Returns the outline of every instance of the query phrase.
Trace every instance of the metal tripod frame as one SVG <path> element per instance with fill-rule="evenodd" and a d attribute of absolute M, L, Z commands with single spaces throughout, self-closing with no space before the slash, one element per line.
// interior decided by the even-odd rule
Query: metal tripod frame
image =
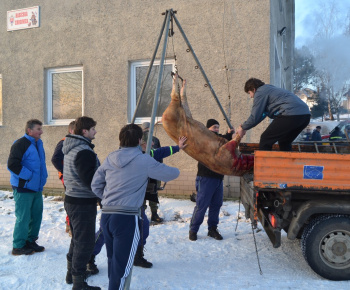
<path fill-rule="evenodd" d="M 176 12 L 171 9 L 165 11 L 165 17 L 162 26 L 152 58 L 144 81 L 134 113 L 131 123 L 135 122 L 137 112 L 144 94 L 144 93 L 149 77 L 160 43 L 162 37 L 165 31 L 164 43 L 163 47 L 157 81 L 157 85 L 153 105 L 150 126 L 148 137 L 146 150 L 146 154 L 150 153 L 152 142 L 152 138 L 154 130 L 155 119 L 157 111 L 162 76 L 166 50 L 169 33 L 169 29 L 170 23 L 174 20 L 193 57 L 205 80 L 209 88 L 223 115 L 225 120 L 230 128 L 233 128 L 211 84 L 191 45 L 178 20 L 175 15 Z"/>

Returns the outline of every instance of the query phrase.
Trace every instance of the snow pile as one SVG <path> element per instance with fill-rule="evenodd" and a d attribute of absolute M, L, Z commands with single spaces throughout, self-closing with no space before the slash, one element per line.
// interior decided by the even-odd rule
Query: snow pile
<path fill-rule="evenodd" d="M 189 224 L 193 209 L 195 204 L 189 200 L 180 200 L 161 198 L 160 203 L 159 214 L 167 220 L 164 224 L 151 226 L 150 235 L 147 241 L 145 257 L 155 265 L 150 269 L 134 267 L 131 285 L 131 289 L 264 289 L 307 289 L 311 288 L 336 289 L 349 289 L 350 281 L 336 282 L 325 280 L 314 273 L 303 259 L 298 240 L 294 241 L 288 240 L 285 234 L 282 238 L 282 246 L 275 250 L 262 230 L 255 233 L 261 267 L 264 275 L 260 275 L 250 222 L 244 218 L 244 209 L 242 204 L 237 232 L 235 228 L 239 206 L 238 202 L 225 202 L 221 210 L 219 229 L 225 240 L 219 241 L 207 237 L 206 218 L 199 232 L 197 241 L 193 242 L 188 239 Z M 15 219 L 14 213 L 15 209 L 11 192 L 0 191 L 0 289 L 71 289 L 71 285 L 65 284 L 66 264 L 66 256 L 71 238 L 65 232 L 65 213 L 62 201 L 58 201 L 52 197 L 44 198 L 44 212 L 40 236 L 38 243 L 46 247 L 44 252 L 28 256 L 11 256 L 12 236 Z M 99 286 L 103 289 L 108 289 L 107 264 L 106 252 L 104 247 L 96 259 L 100 273 L 88 279 L 89 284 Z"/>

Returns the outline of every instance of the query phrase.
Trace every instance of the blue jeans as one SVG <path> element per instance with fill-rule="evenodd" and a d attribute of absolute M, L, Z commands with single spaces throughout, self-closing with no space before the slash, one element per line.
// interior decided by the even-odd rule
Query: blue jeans
<path fill-rule="evenodd" d="M 214 178 L 207 177 L 197 176 L 196 181 L 196 188 L 197 192 L 196 205 L 194 209 L 190 225 L 190 230 L 194 232 L 198 232 L 199 228 L 203 221 L 207 209 L 209 208 L 208 219 L 208 230 L 212 227 L 216 227 L 219 222 L 219 215 L 220 209 L 223 203 L 223 183 L 222 179 Z"/>
<path fill-rule="evenodd" d="M 148 238 L 149 234 L 149 230 L 150 224 L 146 214 L 145 213 L 145 209 L 142 205 L 141 210 L 141 215 L 142 219 L 141 223 L 142 223 L 140 226 L 140 230 L 142 238 L 139 242 L 139 246 L 146 245 L 146 239 Z"/>

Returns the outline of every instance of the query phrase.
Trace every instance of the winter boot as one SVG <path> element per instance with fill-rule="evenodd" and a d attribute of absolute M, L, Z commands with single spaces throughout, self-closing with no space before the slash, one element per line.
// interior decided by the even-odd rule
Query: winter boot
<path fill-rule="evenodd" d="M 196 241 L 197 239 L 197 232 L 191 231 L 189 231 L 189 239 L 192 241 Z"/>
<path fill-rule="evenodd" d="M 12 255 L 16 256 L 23 255 L 30 255 L 34 254 L 35 251 L 31 248 L 26 245 L 21 248 L 13 248 L 12 253 Z"/>
<path fill-rule="evenodd" d="M 40 246 L 36 243 L 36 240 L 35 240 L 31 242 L 27 241 L 26 242 L 27 247 L 32 249 L 36 252 L 42 252 L 46 249 L 44 248 L 46 247 Z"/>
<path fill-rule="evenodd" d="M 67 284 L 72 284 L 73 282 L 71 270 L 72 270 L 72 262 L 67 259 L 67 266 L 66 281 Z"/>
<path fill-rule="evenodd" d="M 193 202 L 197 202 L 196 201 L 197 194 L 193 192 L 190 196 L 190 200 Z"/>
<path fill-rule="evenodd" d="M 145 268 L 150 268 L 154 265 L 152 263 L 148 261 L 144 258 L 143 247 L 141 246 L 140 245 L 137 249 L 137 251 L 134 260 L 134 266 L 137 266 Z"/>
<path fill-rule="evenodd" d="M 160 217 L 159 216 L 157 213 L 158 212 L 152 212 L 151 219 L 151 221 L 159 223 L 162 223 L 164 219 Z"/>
<path fill-rule="evenodd" d="M 82 275 L 78 276 L 72 276 L 73 282 L 73 286 L 72 290 L 101 290 L 101 288 L 99 287 L 92 286 L 88 285 L 85 281 L 85 275 Z"/>
<path fill-rule="evenodd" d="M 88 270 L 91 274 L 92 275 L 98 274 L 99 273 L 99 269 L 98 269 L 96 264 L 95 263 L 95 255 L 91 255 L 91 257 L 87 265 L 87 272 Z"/>
<path fill-rule="evenodd" d="M 73 283 L 72 272 L 71 273 L 72 269 L 72 262 L 68 260 L 68 257 L 67 259 L 67 267 L 66 282 L 67 284 L 71 284 Z M 87 278 L 91 276 L 93 274 L 89 271 L 86 271 L 85 276 L 85 278 Z"/>
<path fill-rule="evenodd" d="M 212 226 L 214 227 L 209 228 L 208 232 L 208 236 L 213 238 L 217 240 L 222 240 L 223 238 L 222 236 L 218 231 L 216 226 Z"/>

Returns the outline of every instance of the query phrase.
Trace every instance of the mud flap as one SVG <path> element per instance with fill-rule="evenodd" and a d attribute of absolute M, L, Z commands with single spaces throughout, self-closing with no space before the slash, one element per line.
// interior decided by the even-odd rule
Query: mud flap
<path fill-rule="evenodd" d="M 281 229 L 276 228 L 272 227 L 272 226 L 268 218 L 268 215 L 264 213 L 263 209 L 259 209 L 258 212 L 258 216 L 261 223 L 265 231 L 273 245 L 274 248 L 276 248 L 280 247 L 281 243 Z"/>

